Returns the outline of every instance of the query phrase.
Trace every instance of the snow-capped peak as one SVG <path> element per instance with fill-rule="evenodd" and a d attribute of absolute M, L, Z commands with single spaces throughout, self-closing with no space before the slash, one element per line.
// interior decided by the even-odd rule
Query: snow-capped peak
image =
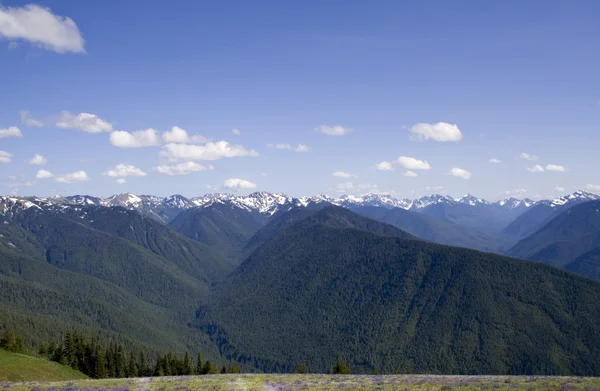
<path fill-rule="evenodd" d="M 467 194 L 462 197 L 456 200 L 457 202 L 474 206 L 480 204 L 489 204 L 489 202 L 485 200 L 476 197 L 470 194 Z"/>
<path fill-rule="evenodd" d="M 580 190 L 573 193 L 554 199 L 549 202 L 550 206 L 555 207 L 561 206 L 573 202 L 580 202 L 600 199 L 598 195 Z"/>

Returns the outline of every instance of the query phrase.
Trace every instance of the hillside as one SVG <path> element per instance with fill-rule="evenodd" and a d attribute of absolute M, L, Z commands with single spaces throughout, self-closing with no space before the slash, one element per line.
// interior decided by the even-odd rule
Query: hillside
<path fill-rule="evenodd" d="M 589 251 L 600 247 L 600 201 L 588 201 L 574 206 L 557 216 L 534 234 L 520 241 L 509 251 L 509 255 L 521 258 L 545 262 L 559 267 L 563 267 Z"/>
<path fill-rule="evenodd" d="M 524 210 L 520 208 L 510 209 L 502 207 L 496 204 L 479 204 L 473 205 L 462 203 L 453 202 L 449 203 L 436 203 L 419 210 L 419 212 L 428 215 L 433 216 L 441 220 L 453 223 L 466 228 L 470 230 L 494 236 L 499 235 L 502 229 L 520 215 Z"/>
<path fill-rule="evenodd" d="M 423 239 L 442 244 L 475 249 L 491 252 L 499 252 L 504 249 L 505 244 L 500 238 L 493 238 L 485 234 L 433 216 L 422 213 L 413 212 L 398 208 L 388 209 L 376 207 L 366 206 L 352 209 L 351 210 L 363 216 L 385 223 L 390 224 Z"/>
<path fill-rule="evenodd" d="M 562 213 L 577 205 L 599 199 L 597 195 L 581 191 L 561 197 L 551 201 L 550 200 L 540 201 L 505 227 L 501 232 L 505 235 L 519 239 L 522 239 L 534 234 L 553 219 Z"/>
<path fill-rule="evenodd" d="M 547 266 L 464 249 L 450 247 L 389 235 L 389 226 L 355 215 L 351 218 L 356 222 L 347 225 L 349 217 L 336 208 L 327 208 L 280 231 L 261 246 L 213 292 L 208 303 L 200 308 L 195 325 L 210 334 L 225 356 L 267 371 L 292 371 L 304 361 L 315 371 L 327 371 L 336 354 L 342 354 L 356 370 L 367 372 L 375 368 L 388 372 L 413 370 L 417 372 L 484 374 L 528 373 L 600 375 L 600 331 L 596 325 L 600 314 L 600 284 Z"/>
<path fill-rule="evenodd" d="M 247 242 L 265 223 L 265 217 L 259 213 L 240 208 L 231 204 L 215 203 L 207 207 L 189 209 L 182 212 L 169 224 L 171 228 L 187 237 L 198 241 L 209 246 L 213 249 L 230 258 L 241 259 L 240 253 Z"/>
<path fill-rule="evenodd" d="M 53 362 L 42 359 L 20 354 L 9 352 L 0 348 L 0 382 L 40 381 L 59 381 L 83 379 L 87 378 L 84 374 L 69 367 Z"/>
<path fill-rule="evenodd" d="M 201 244 L 190 240 L 149 219 L 140 219 L 138 213 L 111 208 L 100 211 L 82 209 L 87 213 L 84 217 L 30 208 L 0 222 L 0 326 L 9 325 L 25 337 L 25 341 L 38 342 L 58 338 L 66 329 L 81 328 L 150 352 L 159 352 L 168 349 L 181 352 L 192 346 L 205 349 L 206 338 L 186 326 L 211 284 L 223 277 L 230 269 L 213 267 L 224 259 Z M 127 234 L 129 227 L 140 235 Z M 122 214 L 122 220 L 113 214 Z M 93 228 L 94 224 L 105 231 Z"/>
<path fill-rule="evenodd" d="M 71 212 L 71 214 L 95 229 L 126 239 L 145 249 L 170 261 L 187 274 L 205 282 L 211 282 L 221 278 L 233 270 L 235 266 L 233 262 L 211 248 L 195 240 L 190 239 L 182 235 L 153 219 L 149 219 L 139 213 L 118 207 L 91 207 Z"/>
<path fill-rule="evenodd" d="M 564 269 L 572 272 L 580 274 L 593 279 L 600 280 L 600 248 L 596 248 L 582 255 L 564 266 Z"/>

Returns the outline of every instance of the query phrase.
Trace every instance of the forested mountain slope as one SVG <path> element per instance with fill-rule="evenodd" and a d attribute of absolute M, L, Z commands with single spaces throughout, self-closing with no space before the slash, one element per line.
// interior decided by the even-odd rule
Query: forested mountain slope
<path fill-rule="evenodd" d="M 261 246 L 229 277 L 212 294 L 209 302 L 198 310 L 196 326 L 209 333 L 226 356 L 268 371 L 291 371 L 304 361 L 313 371 L 327 371 L 336 354 L 342 354 L 356 371 L 370 371 L 374 368 L 387 372 L 412 370 L 418 372 L 487 374 L 528 373 L 600 375 L 600 329 L 596 326 L 600 315 L 600 284 L 545 265 L 390 235 L 389 226 L 355 215 L 354 220 L 363 219 L 362 224 L 347 224 L 349 212 L 333 208 L 327 208 L 280 231 Z"/>
<path fill-rule="evenodd" d="M 516 257 L 544 262 L 560 267 L 564 267 L 571 262 L 588 252 L 600 247 L 600 201 L 590 201 L 573 206 L 556 217 L 534 234 L 520 241 L 508 253 Z"/>
<path fill-rule="evenodd" d="M 501 239 L 492 237 L 477 231 L 424 213 L 420 213 L 409 211 L 399 208 L 387 209 L 369 206 L 365 206 L 352 209 L 351 210 L 363 216 L 385 223 L 390 224 L 423 239 L 442 244 L 476 249 L 484 251 L 495 252 L 500 252 L 506 247 L 506 243 Z"/>

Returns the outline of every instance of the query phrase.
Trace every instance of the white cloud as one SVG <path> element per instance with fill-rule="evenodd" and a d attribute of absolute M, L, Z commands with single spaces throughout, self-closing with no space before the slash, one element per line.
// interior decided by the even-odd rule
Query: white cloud
<path fill-rule="evenodd" d="M 308 146 L 304 144 L 299 144 L 293 149 L 297 152 L 307 152 L 311 150 L 312 149 Z"/>
<path fill-rule="evenodd" d="M 593 191 L 600 192 L 600 185 L 591 184 L 587 184 L 586 187 L 588 190 Z"/>
<path fill-rule="evenodd" d="M 543 172 L 545 171 L 543 167 L 539 165 L 536 165 L 534 166 L 526 169 L 529 171 L 533 173 L 538 173 Z"/>
<path fill-rule="evenodd" d="M 416 177 L 419 175 L 413 171 L 407 170 L 404 174 L 404 176 L 411 177 Z"/>
<path fill-rule="evenodd" d="M 4 7 L 0 6 L 0 38 L 8 39 L 12 41 L 19 40 L 23 40 L 31 42 L 43 48 L 60 53 L 70 52 L 81 53 L 85 52 L 83 39 L 75 22 L 69 18 L 53 14 L 49 8 L 44 8 L 34 4 L 29 4 L 22 7 Z"/>
<path fill-rule="evenodd" d="M 149 128 L 149 129 L 130 132 L 124 131 L 114 131 L 110 133 L 109 141 L 112 145 L 121 148 L 135 148 L 155 146 L 159 144 L 158 134 L 156 130 Z"/>
<path fill-rule="evenodd" d="M 529 154 L 524 152 L 519 155 L 519 158 L 530 161 L 536 161 L 540 158 L 538 156 Z"/>
<path fill-rule="evenodd" d="M 408 130 L 411 133 L 410 140 L 430 140 L 441 142 L 450 142 L 459 141 L 464 137 L 457 125 L 444 122 L 439 122 L 434 124 L 422 123 L 418 123 Z"/>
<path fill-rule="evenodd" d="M 56 127 L 67 129 L 77 129 L 89 133 L 94 133 L 109 132 L 113 130 L 112 124 L 98 117 L 97 115 L 89 113 L 80 113 L 76 115 L 68 111 L 62 111 L 56 123 Z"/>
<path fill-rule="evenodd" d="M 187 132 L 183 129 L 175 126 L 169 131 L 163 132 L 162 138 L 165 143 L 187 143 L 191 142 L 204 143 L 209 142 L 210 140 L 200 135 L 189 136 Z"/>
<path fill-rule="evenodd" d="M 241 133 L 239 129 L 235 128 L 236 129 L 232 129 L 232 134 L 236 135 L 240 135 Z"/>
<path fill-rule="evenodd" d="M 345 183 L 340 183 L 336 185 L 337 192 L 343 193 L 344 192 L 350 192 L 348 191 L 354 190 L 355 187 L 353 183 L 351 182 L 343 182 Z"/>
<path fill-rule="evenodd" d="M 219 141 L 217 142 L 210 142 L 203 145 L 177 144 L 173 143 L 165 145 L 160 153 L 161 156 L 172 160 L 217 160 L 222 158 L 226 158 L 250 156 L 260 156 L 255 150 L 249 150 L 240 145 L 233 145 L 225 141 Z"/>
<path fill-rule="evenodd" d="M 45 125 L 42 121 L 31 118 L 31 117 L 28 111 L 20 111 L 21 122 L 26 125 L 29 126 L 38 127 L 42 127 Z"/>
<path fill-rule="evenodd" d="M 89 180 L 89 178 L 85 171 L 82 170 L 71 173 L 69 173 L 56 177 L 56 181 L 58 182 L 65 183 L 69 183 L 80 182 Z"/>
<path fill-rule="evenodd" d="M 142 176 L 148 175 L 140 169 L 132 165 L 129 165 L 122 163 L 115 165 L 115 168 L 108 170 L 102 174 L 107 176 L 114 177 Z"/>
<path fill-rule="evenodd" d="M 11 162 L 12 154 L 8 152 L 0 150 L 0 163 L 9 163 Z"/>
<path fill-rule="evenodd" d="M 380 171 L 394 171 L 394 169 L 391 163 L 386 161 L 383 161 L 375 165 L 375 168 Z"/>
<path fill-rule="evenodd" d="M 472 175 L 471 173 L 463 169 L 459 168 L 452 168 L 449 173 L 449 175 L 459 177 L 465 180 L 469 180 Z"/>
<path fill-rule="evenodd" d="M 521 189 L 523 188 L 519 189 L 509 190 L 505 191 L 505 194 L 508 195 L 524 196 L 524 194 L 528 191 L 525 189 Z"/>
<path fill-rule="evenodd" d="M 351 132 L 351 129 L 347 128 L 338 125 L 332 126 L 326 125 L 322 125 L 316 129 L 318 131 L 324 134 L 334 136 L 340 136 L 345 135 Z"/>
<path fill-rule="evenodd" d="M 565 187 L 559 186 L 557 186 L 554 190 L 554 191 L 558 192 L 562 192 L 561 193 L 565 191 Z"/>
<path fill-rule="evenodd" d="M 432 168 L 427 161 L 419 160 L 412 157 L 401 156 L 397 159 L 397 163 L 402 167 L 408 170 L 429 170 Z"/>
<path fill-rule="evenodd" d="M 54 174 L 49 171 L 42 169 L 38 171 L 36 175 L 36 178 L 41 179 L 45 179 L 54 177 Z"/>
<path fill-rule="evenodd" d="M 231 189 L 239 190 L 244 189 L 253 189 L 257 187 L 257 185 L 247 180 L 236 178 L 231 178 L 224 181 L 224 187 Z"/>
<path fill-rule="evenodd" d="M 348 178 L 353 177 L 353 175 L 349 173 L 345 172 L 337 171 L 332 173 L 332 176 L 342 178 Z"/>
<path fill-rule="evenodd" d="M 124 184 L 128 181 L 124 178 L 117 178 L 119 179 L 115 180 L 115 183 L 120 184 Z"/>
<path fill-rule="evenodd" d="M 297 152 L 307 152 L 311 150 L 312 149 L 308 146 L 303 144 L 299 144 L 295 147 L 289 144 L 280 143 L 275 145 L 271 144 L 266 145 L 269 147 L 274 147 L 277 149 L 284 149 L 293 150 Z"/>
<path fill-rule="evenodd" d="M 502 163 L 502 160 L 500 160 L 496 158 L 492 158 L 488 160 L 489 163 L 494 164 L 498 164 Z"/>
<path fill-rule="evenodd" d="M 373 192 L 378 192 L 378 185 L 374 184 L 365 183 L 361 184 L 355 184 L 351 182 L 345 182 L 343 183 L 338 183 L 336 186 L 336 191 L 339 193 L 363 193 L 368 191 Z"/>
<path fill-rule="evenodd" d="M 565 172 L 566 170 L 564 166 L 560 165 L 548 164 L 546 167 L 547 172 L 548 171 L 557 172 Z"/>
<path fill-rule="evenodd" d="M 47 163 L 47 159 L 43 156 L 39 154 L 35 154 L 33 158 L 27 162 L 30 164 L 35 165 L 44 165 Z"/>
<path fill-rule="evenodd" d="M 15 126 L 11 126 L 7 128 L 0 128 L 0 139 L 13 137 L 15 138 L 19 138 L 23 137 L 23 136 L 19 128 Z"/>
<path fill-rule="evenodd" d="M 161 165 L 155 168 L 159 173 L 172 176 L 185 175 L 195 172 L 203 171 L 208 170 L 213 170 L 213 165 L 203 165 L 193 162 L 189 161 L 173 165 Z"/>

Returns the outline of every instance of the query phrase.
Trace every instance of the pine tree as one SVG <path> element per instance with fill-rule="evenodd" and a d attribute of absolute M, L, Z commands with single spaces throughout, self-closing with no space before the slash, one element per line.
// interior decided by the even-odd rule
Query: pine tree
<path fill-rule="evenodd" d="M 306 374 L 307 372 L 307 367 L 305 363 L 301 363 L 296 372 L 299 374 Z"/>
<path fill-rule="evenodd" d="M 209 361 L 207 360 L 204 366 L 203 367 L 203 371 L 202 369 L 203 374 L 217 374 L 218 372 L 218 368 Z"/>
<path fill-rule="evenodd" d="M 71 334 L 68 330 L 65 334 L 64 343 L 64 350 L 63 348 L 65 361 L 67 365 L 72 366 L 75 362 L 74 357 L 74 353 L 73 342 Z"/>
<path fill-rule="evenodd" d="M 132 352 L 130 355 L 129 362 L 127 369 L 127 377 L 138 377 L 138 369 L 136 360 L 135 356 Z"/>
<path fill-rule="evenodd" d="M 345 360 L 344 360 L 338 355 L 336 358 L 336 363 L 332 371 L 333 374 L 350 374 L 350 370 L 347 366 Z"/>
<path fill-rule="evenodd" d="M 38 353 L 41 357 L 46 358 L 48 355 L 48 351 L 46 345 L 43 343 L 41 343 L 38 349 Z"/>
<path fill-rule="evenodd" d="M 10 350 L 10 348 L 14 342 L 14 333 L 11 331 L 13 330 L 5 329 L 2 334 L 0 338 L 0 348 L 8 350 Z"/>
<path fill-rule="evenodd" d="M 193 370 L 191 360 L 188 352 L 186 352 L 183 361 L 183 371 L 182 375 L 191 375 L 194 373 Z"/>
<path fill-rule="evenodd" d="M 92 377 L 100 379 L 108 377 L 105 353 L 101 347 L 99 347 L 96 353 L 95 358 L 94 369 L 94 373 Z"/>
<path fill-rule="evenodd" d="M 198 353 L 197 358 L 195 373 L 196 375 L 200 375 L 204 374 L 203 371 L 203 363 L 202 358 L 200 353 Z"/>
<path fill-rule="evenodd" d="M 140 353 L 139 363 L 139 367 L 138 371 L 140 376 L 147 376 L 149 375 L 146 361 L 145 356 L 143 351 L 141 352 Z"/>
<path fill-rule="evenodd" d="M 225 374 L 227 373 L 227 369 L 225 365 L 223 365 L 221 369 L 221 373 L 220 371 L 221 374 Z"/>
<path fill-rule="evenodd" d="M 119 344 L 116 351 L 115 362 L 116 376 L 117 378 L 121 378 L 125 377 L 126 368 L 125 361 L 125 355 L 123 347 L 121 344 Z"/>
<path fill-rule="evenodd" d="M 241 371 L 237 363 L 232 366 L 230 364 L 229 371 L 231 373 L 240 373 Z"/>

